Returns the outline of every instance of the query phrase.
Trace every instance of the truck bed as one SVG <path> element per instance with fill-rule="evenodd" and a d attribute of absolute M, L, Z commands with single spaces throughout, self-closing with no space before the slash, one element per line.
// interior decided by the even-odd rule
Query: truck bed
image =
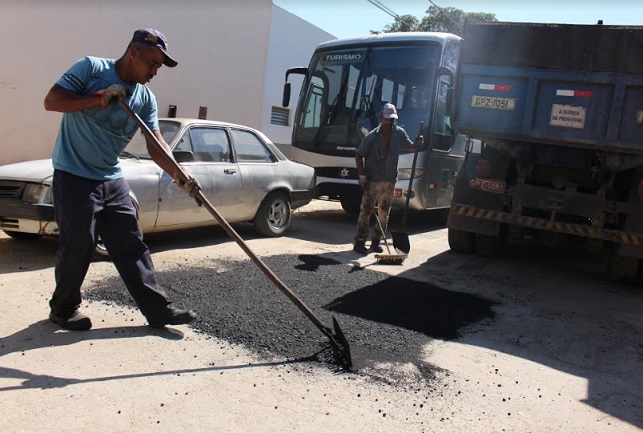
<path fill-rule="evenodd" d="M 463 47 L 452 115 L 452 125 L 457 132 L 486 141 L 511 141 L 553 144 L 643 155 L 643 27 L 515 23 L 468 23 L 465 29 Z"/>

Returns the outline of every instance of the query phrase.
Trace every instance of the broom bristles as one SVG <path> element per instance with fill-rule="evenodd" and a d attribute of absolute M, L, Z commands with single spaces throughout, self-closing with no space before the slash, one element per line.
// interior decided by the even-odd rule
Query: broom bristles
<path fill-rule="evenodd" d="M 406 254 L 378 254 L 374 256 L 376 257 L 378 263 L 387 264 L 401 264 L 407 256 Z"/>

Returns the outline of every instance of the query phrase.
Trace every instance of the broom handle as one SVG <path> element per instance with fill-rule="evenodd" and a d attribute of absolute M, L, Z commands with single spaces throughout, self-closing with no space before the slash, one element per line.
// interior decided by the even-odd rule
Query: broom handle
<path fill-rule="evenodd" d="M 401 231 L 404 231 L 406 223 L 408 213 L 409 203 L 411 195 L 413 180 L 414 178 L 417 159 L 419 148 L 417 145 L 414 154 L 409 182 L 406 199 L 401 226 Z M 422 135 L 424 127 L 424 122 L 421 122 L 416 140 Z"/>

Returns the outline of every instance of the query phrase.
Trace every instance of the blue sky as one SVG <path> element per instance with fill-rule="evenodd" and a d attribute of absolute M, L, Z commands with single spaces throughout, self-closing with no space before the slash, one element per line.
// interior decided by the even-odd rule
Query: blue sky
<path fill-rule="evenodd" d="M 595 24 L 601 18 L 606 25 L 643 25 L 643 0 L 486 0 L 432 0 L 437 6 L 458 8 L 466 12 L 479 12 L 494 13 L 499 21 L 583 24 Z M 366 35 L 371 30 L 381 30 L 387 25 L 393 22 L 393 18 L 373 5 L 367 0 L 273 0 L 274 4 L 294 14 L 339 38 Z M 427 0 L 379 0 L 398 15 L 410 14 L 420 19 L 424 17 L 428 8 L 432 4 Z"/>

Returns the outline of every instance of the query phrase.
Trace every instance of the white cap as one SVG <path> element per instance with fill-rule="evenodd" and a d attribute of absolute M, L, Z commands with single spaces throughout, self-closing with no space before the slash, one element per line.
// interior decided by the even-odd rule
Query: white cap
<path fill-rule="evenodd" d="M 384 119 L 390 119 L 390 118 L 394 119 L 398 119 L 398 117 L 396 109 L 394 105 L 390 103 L 387 103 L 383 106 L 382 111 L 382 115 Z"/>

